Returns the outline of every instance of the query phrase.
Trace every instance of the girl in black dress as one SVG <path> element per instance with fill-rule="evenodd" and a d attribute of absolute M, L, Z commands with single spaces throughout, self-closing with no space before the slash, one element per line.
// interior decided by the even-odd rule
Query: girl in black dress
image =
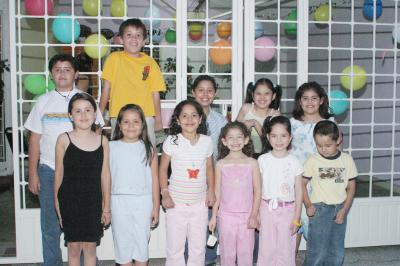
<path fill-rule="evenodd" d="M 55 205 L 60 225 L 64 232 L 64 237 L 67 244 L 69 265 L 80 265 L 80 253 L 84 252 L 84 266 L 96 266 L 96 247 L 103 235 L 103 226 L 110 224 L 110 193 L 111 181 L 108 163 L 109 148 L 107 139 L 94 131 L 97 105 L 94 100 L 88 93 L 76 93 L 69 102 L 68 112 L 74 127 L 73 131 L 62 134 L 58 137 L 56 148 L 55 187 Z"/>

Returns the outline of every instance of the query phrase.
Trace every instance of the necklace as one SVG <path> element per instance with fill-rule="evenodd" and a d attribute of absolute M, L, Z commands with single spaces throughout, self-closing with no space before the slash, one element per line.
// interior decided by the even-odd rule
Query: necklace
<path fill-rule="evenodd" d="M 67 102 L 69 101 L 69 97 L 72 90 L 69 91 L 67 95 L 63 95 L 61 92 L 56 89 L 55 90 L 56 92 L 65 99 L 66 103 Z"/>

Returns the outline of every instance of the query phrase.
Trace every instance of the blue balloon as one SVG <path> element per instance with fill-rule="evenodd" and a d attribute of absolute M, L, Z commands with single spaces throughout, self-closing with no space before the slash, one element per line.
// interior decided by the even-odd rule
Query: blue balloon
<path fill-rule="evenodd" d="M 152 10 L 152 15 L 151 17 L 150 15 L 150 8 L 146 9 L 144 16 L 146 18 L 152 19 L 152 25 L 153 29 L 158 28 L 159 28 L 161 24 L 161 20 L 153 19 L 156 18 L 160 18 L 161 14 L 159 9 L 153 5 Z M 148 30 L 150 27 L 150 20 L 145 19 L 144 21 L 143 21 L 147 28 Z"/>
<path fill-rule="evenodd" d="M 349 105 L 348 97 L 346 93 L 340 90 L 331 90 L 329 96 L 330 109 L 334 115 L 339 115 L 343 113 L 348 109 Z"/>
<path fill-rule="evenodd" d="M 376 19 L 377 19 L 382 15 L 383 9 L 382 4 L 382 0 L 365 0 L 364 2 L 363 9 L 363 14 L 365 18 L 372 21 L 374 18 L 374 2 L 376 1 Z"/>
<path fill-rule="evenodd" d="M 54 36 L 59 42 L 64 43 L 68 43 L 66 44 L 72 43 L 72 40 L 73 40 L 77 40 L 80 34 L 80 25 L 79 23 L 75 18 L 74 23 L 74 38 L 72 39 L 72 23 L 72 19 L 70 15 L 66 13 L 61 13 L 57 15 L 60 16 L 68 16 L 68 19 L 67 17 L 63 17 L 55 18 L 52 24 L 52 31 Z"/>
<path fill-rule="evenodd" d="M 153 43 L 159 43 L 161 42 L 163 37 L 163 33 L 161 29 L 154 29 L 153 27 L 153 31 L 152 38 Z"/>
<path fill-rule="evenodd" d="M 264 34 L 264 30 L 263 26 L 261 22 L 257 21 L 256 23 L 255 21 L 255 37 L 256 39 L 260 37 Z"/>

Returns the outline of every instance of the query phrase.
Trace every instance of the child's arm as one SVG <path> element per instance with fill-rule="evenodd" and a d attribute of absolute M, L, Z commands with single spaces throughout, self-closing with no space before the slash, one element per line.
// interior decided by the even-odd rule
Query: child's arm
<path fill-rule="evenodd" d="M 214 177 L 213 158 L 211 154 L 207 159 L 206 166 L 207 185 L 208 187 L 206 203 L 207 204 L 205 205 L 210 207 L 214 205 L 215 201 L 215 181 Z"/>
<path fill-rule="evenodd" d="M 211 218 L 209 222 L 209 229 L 212 233 L 215 230 L 217 221 L 216 220 L 220 202 L 220 195 L 221 175 L 221 166 L 222 162 L 220 161 L 219 160 L 216 164 L 215 171 L 215 189 L 214 187 L 215 192 L 216 200 L 213 206 L 212 210 L 212 214 Z"/>
<path fill-rule="evenodd" d="M 253 229 L 254 227 L 254 229 L 258 227 L 258 217 L 259 209 L 261 201 L 261 175 L 259 166 L 257 161 L 256 160 L 252 160 L 252 166 L 253 186 L 253 202 L 252 207 L 251 214 L 248 220 L 248 228 Z"/>
<path fill-rule="evenodd" d="M 31 131 L 30 133 L 29 144 L 29 152 L 28 150 L 29 158 L 29 189 L 33 194 L 38 195 L 40 191 L 40 179 L 38 173 L 38 165 L 40 157 L 40 144 L 41 134 L 38 134 Z"/>
<path fill-rule="evenodd" d="M 303 201 L 306 208 L 306 212 L 307 216 L 311 217 L 314 216 L 315 212 L 315 208 L 314 208 L 310 199 L 309 196 L 307 188 L 307 184 L 309 181 L 309 179 L 305 177 L 304 176 L 302 181 L 303 197 Z"/>
<path fill-rule="evenodd" d="M 351 179 L 353 180 L 349 180 L 348 183 L 346 190 L 347 194 L 346 200 L 344 202 L 342 209 L 338 211 L 335 222 L 338 224 L 343 224 L 345 218 L 351 206 L 354 196 L 356 188 L 356 183 L 355 179 Z"/>
<path fill-rule="evenodd" d="M 66 148 L 67 144 L 66 138 L 67 138 L 65 134 L 61 134 L 58 138 L 56 143 L 55 160 L 55 164 L 54 185 L 54 203 L 57 216 L 61 227 L 63 227 L 62 222 L 61 214 L 60 213 L 58 197 L 58 192 L 63 180 L 63 171 L 64 173 L 63 165 L 63 161 Z"/>
<path fill-rule="evenodd" d="M 171 158 L 171 157 L 164 152 L 163 152 L 161 157 L 161 161 L 159 167 L 159 182 L 161 191 L 162 199 L 162 204 L 164 208 L 169 209 L 167 208 L 172 208 L 174 207 L 174 203 L 172 198 L 169 193 L 168 188 L 168 169 Z"/>
<path fill-rule="evenodd" d="M 153 153 L 154 151 L 153 157 L 151 161 L 152 183 L 152 197 L 153 205 L 151 223 L 152 227 L 154 227 L 158 224 L 159 220 L 160 200 L 160 188 L 158 176 L 158 155 L 156 150 L 154 149 Z"/>
<path fill-rule="evenodd" d="M 100 100 L 99 105 L 100 112 L 104 115 L 104 112 L 109 101 L 110 95 L 111 86 L 111 82 L 107 80 L 103 79 L 102 82 L 102 87 Z"/>
<path fill-rule="evenodd" d="M 300 220 L 302 207 L 303 197 L 303 184 L 302 177 L 303 176 L 299 175 L 295 177 L 295 213 L 293 221 L 291 225 L 292 232 L 293 236 L 297 231 L 300 225 Z"/>
<path fill-rule="evenodd" d="M 161 110 L 160 97 L 159 92 L 153 92 L 152 95 L 154 105 L 155 109 L 155 132 L 160 131 L 163 129 L 161 117 Z"/>
<path fill-rule="evenodd" d="M 100 136 L 104 139 L 102 139 L 104 154 L 102 169 L 101 176 L 101 186 L 102 190 L 103 204 L 102 215 L 101 220 L 104 225 L 106 225 L 110 224 L 111 220 L 110 197 L 111 199 L 111 177 L 109 165 L 109 146 L 108 139 L 104 136 Z"/>

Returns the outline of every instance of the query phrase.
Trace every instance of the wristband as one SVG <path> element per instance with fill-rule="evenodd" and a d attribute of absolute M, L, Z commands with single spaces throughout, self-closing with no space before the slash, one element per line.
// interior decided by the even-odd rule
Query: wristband
<path fill-rule="evenodd" d="M 103 211 L 103 213 L 111 213 L 111 211 Z"/>
<path fill-rule="evenodd" d="M 294 225 L 298 227 L 299 227 L 303 224 L 300 223 L 302 222 L 298 220 L 294 220 L 292 221 L 293 225 Z"/>

